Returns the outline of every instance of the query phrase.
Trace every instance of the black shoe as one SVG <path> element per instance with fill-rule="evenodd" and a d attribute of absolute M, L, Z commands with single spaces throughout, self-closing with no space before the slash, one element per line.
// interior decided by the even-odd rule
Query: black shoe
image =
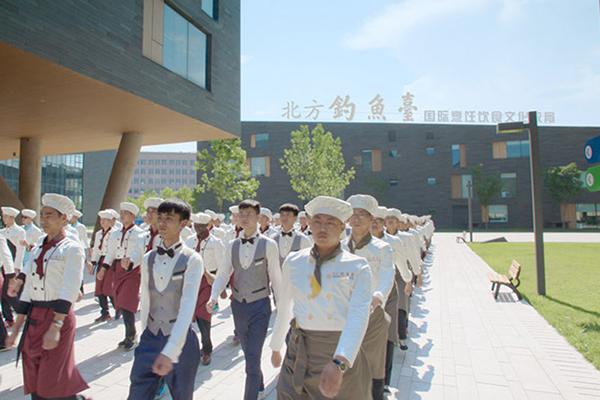
<path fill-rule="evenodd" d="M 127 338 L 118 343 L 118 347 L 125 347 L 126 344 L 128 340 Z"/>
<path fill-rule="evenodd" d="M 122 312 L 119 310 L 117 310 L 115 314 L 115 320 L 119 320 L 121 318 Z"/>
<path fill-rule="evenodd" d="M 123 345 L 124 350 L 129 351 L 133 349 L 137 344 L 137 342 L 134 337 L 133 339 L 127 338 L 129 339 L 126 339 L 124 346 Z"/>
<path fill-rule="evenodd" d="M 391 394 L 391 391 L 388 385 L 385 385 L 384 389 L 384 393 L 387 394 Z"/>
<path fill-rule="evenodd" d="M 400 349 L 404 351 L 408 350 L 408 346 L 404 344 L 405 345 L 400 345 Z"/>

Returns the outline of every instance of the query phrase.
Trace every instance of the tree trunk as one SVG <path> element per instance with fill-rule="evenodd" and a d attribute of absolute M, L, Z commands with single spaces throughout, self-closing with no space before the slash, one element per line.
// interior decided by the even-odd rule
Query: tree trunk
<path fill-rule="evenodd" d="M 489 212 L 488 214 L 489 209 L 487 205 L 481 205 L 481 219 L 484 225 L 486 231 L 488 229 L 489 217 Z"/>

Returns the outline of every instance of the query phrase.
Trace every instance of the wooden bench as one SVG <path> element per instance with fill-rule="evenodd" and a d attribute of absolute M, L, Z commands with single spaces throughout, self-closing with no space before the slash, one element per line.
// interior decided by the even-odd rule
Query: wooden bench
<path fill-rule="evenodd" d="M 520 281 L 521 265 L 515 260 L 513 260 L 510 267 L 508 271 L 508 275 L 499 274 L 494 272 L 491 273 L 487 276 L 492 284 L 491 289 L 493 292 L 495 289 L 494 298 L 496 300 L 499 293 L 500 286 L 504 285 L 512 289 L 512 290 L 517 296 L 518 300 L 522 300 L 522 297 L 518 290 L 518 286 L 520 285 Z"/>

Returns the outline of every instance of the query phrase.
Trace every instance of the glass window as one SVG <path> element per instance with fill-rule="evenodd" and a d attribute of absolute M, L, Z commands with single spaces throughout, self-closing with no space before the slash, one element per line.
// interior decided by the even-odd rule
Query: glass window
<path fill-rule="evenodd" d="M 433 156 L 435 153 L 435 148 L 433 147 L 427 147 L 426 150 L 426 154 L 429 156 Z"/>
<path fill-rule="evenodd" d="M 529 140 L 523 140 L 521 141 L 510 141 L 506 142 L 506 150 L 507 158 L 525 158 L 529 157 Z"/>
<path fill-rule="evenodd" d="M 216 19 L 216 14 L 215 12 L 216 8 L 216 4 L 215 4 L 217 0 L 201 0 L 201 8 L 205 13 L 211 17 L 211 18 Z"/>
<path fill-rule="evenodd" d="M 254 157 L 256 158 L 251 158 L 251 170 L 252 176 L 266 176 L 266 158 L 262 157 Z"/>
<path fill-rule="evenodd" d="M 208 53 L 207 48 L 208 39 L 206 34 L 193 25 L 169 6 L 165 4 L 164 8 L 163 61 L 163 65 L 170 70 L 195 83 L 202 87 L 206 87 L 206 70 Z"/>
<path fill-rule="evenodd" d="M 269 140 L 269 134 L 267 133 L 260 133 L 255 135 L 255 146 L 256 148 L 265 147 L 267 144 Z"/>
<path fill-rule="evenodd" d="M 429 186 L 433 186 L 437 184 L 437 182 L 436 178 L 432 177 L 428 177 L 430 178 L 427 178 L 427 183 Z"/>
<path fill-rule="evenodd" d="M 161 160 L 161 165 L 167 165 L 167 160 Z"/>
<path fill-rule="evenodd" d="M 576 210 L 577 228 L 581 229 L 584 228 L 596 228 L 600 226 L 600 204 L 589 203 L 587 204 L 576 204 Z"/>
<path fill-rule="evenodd" d="M 461 190 L 462 198 L 466 198 L 465 199 L 469 197 L 469 186 L 470 184 L 472 188 L 472 175 L 462 175 L 461 178 Z"/>
<path fill-rule="evenodd" d="M 488 208 L 489 223 L 504 223 L 508 222 L 508 209 L 507 205 L 489 205 Z"/>
<path fill-rule="evenodd" d="M 399 180 L 397 179 L 392 178 L 390 179 L 389 180 L 389 186 L 398 186 L 399 184 Z"/>
<path fill-rule="evenodd" d="M 364 171 L 372 171 L 372 150 L 363 150 L 362 153 L 362 166 Z"/>
<path fill-rule="evenodd" d="M 399 153 L 398 150 L 394 150 L 394 149 L 389 151 L 389 157 L 392 158 L 397 158 L 399 157 Z"/>
<path fill-rule="evenodd" d="M 460 165 L 460 145 L 456 144 L 453 144 L 451 148 L 452 163 L 452 167 L 459 167 Z"/>
<path fill-rule="evenodd" d="M 176 160 L 176 165 L 181 165 L 181 160 Z"/>
<path fill-rule="evenodd" d="M 528 139 L 523 141 L 521 141 L 521 157 L 526 157 L 528 158 L 530 154 L 530 148 Z"/>
<path fill-rule="evenodd" d="M 502 173 L 501 176 L 502 183 L 502 187 L 501 198 L 510 198 L 515 197 L 516 193 L 516 173 Z"/>

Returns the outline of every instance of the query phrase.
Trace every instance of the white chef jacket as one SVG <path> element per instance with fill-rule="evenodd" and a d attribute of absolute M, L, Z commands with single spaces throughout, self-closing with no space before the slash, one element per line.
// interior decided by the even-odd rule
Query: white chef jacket
<path fill-rule="evenodd" d="M 321 290 L 315 297 L 310 283 L 315 270 L 315 260 L 311 255 L 311 249 L 307 248 L 289 255 L 283 265 L 281 295 L 277 302 L 278 311 L 276 317 L 270 346 L 273 351 L 280 351 L 285 339 L 291 319 L 295 318 L 299 327 L 306 330 L 342 332 L 335 352 L 335 356 L 342 356 L 349 361 L 349 366 L 353 365 L 363 340 L 368 323 L 372 298 L 372 280 L 371 269 L 365 259 L 344 250 L 334 258 L 321 264 Z"/>
<path fill-rule="evenodd" d="M 15 246 L 16 250 L 14 261 L 14 268 L 18 270 L 23 270 L 23 265 L 25 250 L 25 246 L 22 245 L 21 242 L 26 239 L 26 233 L 24 229 L 16 223 L 9 227 L 6 227 L 0 230 L 0 235 L 4 236 L 11 244 Z"/>
<path fill-rule="evenodd" d="M 46 252 L 44 258 L 44 275 L 41 279 L 36 272 L 37 268 L 35 261 L 41 253 L 42 245 L 41 240 L 32 251 L 27 268 L 27 276 L 20 300 L 26 303 L 33 301 L 57 301 L 55 312 L 66 313 L 75 302 L 78 296 L 82 279 L 85 259 L 84 251 L 80 244 L 66 237 Z"/>
<path fill-rule="evenodd" d="M 212 235 L 212 230 L 207 239 L 203 240 L 200 244 L 200 248 L 198 252 L 202 258 L 206 270 L 212 273 L 218 271 L 225 262 L 226 247 L 220 239 Z M 186 240 L 185 245 L 194 250 L 196 250 L 198 243 L 198 239 L 197 235 L 193 235 Z"/>
<path fill-rule="evenodd" d="M 142 261 L 145 251 L 143 239 L 143 231 L 138 226 L 134 225 L 126 232 L 123 238 L 123 232 L 124 228 L 112 232 L 108 240 L 108 250 L 104 262 L 105 264 L 112 265 L 113 261 L 118 259 L 129 258 L 133 264 L 133 268 L 139 267 Z"/>
<path fill-rule="evenodd" d="M 0 235 L 0 266 L 4 268 L 4 273 L 7 275 L 15 273 L 14 268 L 14 262 L 12 258 L 12 255 L 9 248 L 7 244 L 6 238 Z M 6 281 L 4 284 L 8 284 Z"/>
<path fill-rule="evenodd" d="M 402 279 L 409 284 L 412 281 L 413 275 L 411 271 L 408 266 L 407 249 L 406 250 L 402 241 L 399 237 L 384 232 L 384 236 L 381 239 L 388 243 L 392 247 L 393 251 L 393 258 L 394 264 L 401 275 Z"/>
<path fill-rule="evenodd" d="M 390 245 L 382 240 L 372 236 L 372 240 L 363 247 L 359 249 L 355 249 L 355 254 L 366 259 L 372 271 L 372 295 L 381 301 L 381 308 L 385 305 L 387 298 L 393 287 L 395 276 L 395 269 L 393 261 L 393 251 Z M 345 250 L 349 251 L 349 241 L 353 239 L 350 235 L 346 240 L 342 241 L 342 245 Z"/>

